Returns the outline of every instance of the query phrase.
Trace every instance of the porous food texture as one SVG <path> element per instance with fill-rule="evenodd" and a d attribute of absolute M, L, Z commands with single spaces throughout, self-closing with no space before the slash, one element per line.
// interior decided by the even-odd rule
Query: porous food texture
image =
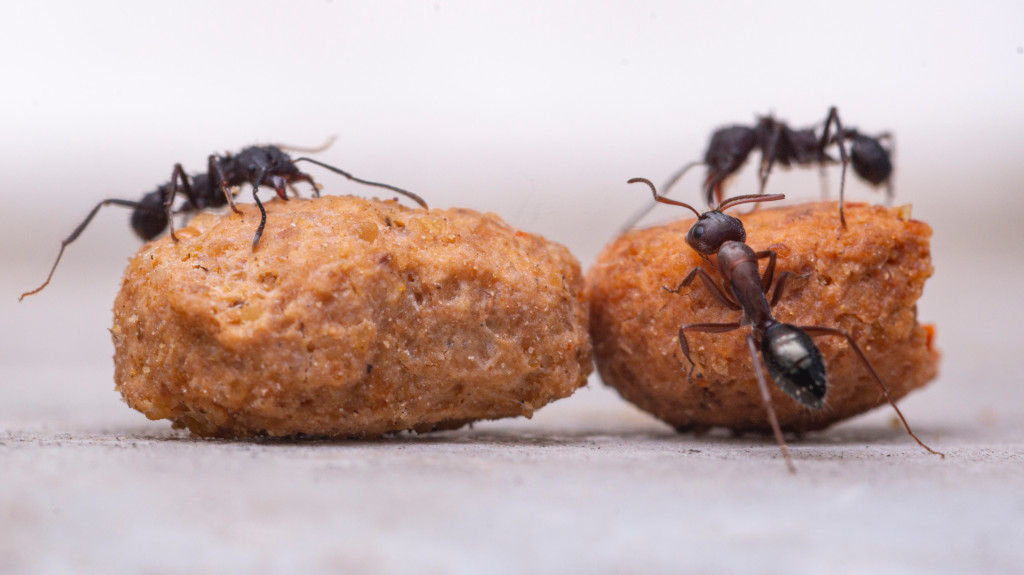
<path fill-rule="evenodd" d="M 250 246 L 259 216 L 254 206 L 241 206 L 243 213 L 201 214 L 177 233 L 178 243 L 167 237 L 144 245 L 130 264 L 114 306 L 115 379 L 126 402 L 152 419 L 168 419 L 202 436 L 296 435 L 366 437 L 404 430 L 426 431 L 453 428 L 472 421 L 526 415 L 584 385 L 592 366 L 579 263 L 563 246 L 512 228 L 495 216 L 463 209 L 437 210 L 408 209 L 395 202 L 324 196 L 314 200 L 269 201 L 267 226 L 257 250 Z"/>
<path fill-rule="evenodd" d="M 718 282 L 721 277 L 712 262 L 704 262 L 683 240 L 694 219 L 625 233 L 606 247 L 586 276 L 595 358 L 602 380 L 631 402 L 682 431 L 724 427 L 739 431 L 768 431 L 769 425 L 746 341 L 750 326 L 727 333 L 686 332 L 695 366 L 692 379 L 687 376 L 691 367 L 681 353 L 677 332 L 682 324 L 738 322 L 742 314 L 724 307 L 699 280 L 677 293 L 670 293 L 691 270 L 701 265 Z M 925 223 L 909 219 L 909 209 L 846 204 L 847 229 L 841 227 L 835 201 L 766 209 L 741 216 L 747 232 L 747 242 L 755 251 L 774 250 L 779 255 L 775 276 L 792 271 L 774 314 L 777 320 L 799 326 L 823 326 L 847 330 L 859 344 L 896 399 L 935 378 L 940 354 L 932 346 L 933 327 L 919 324 L 916 304 L 932 271 L 929 243 L 931 228 Z M 843 337 L 815 336 L 828 370 L 829 386 L 823 410 L 811 410 L 792 400 L 769 380 L 772 401 L 782 427 L 794 431 L 819 429 L 887 402 L 869 372 Z"/>

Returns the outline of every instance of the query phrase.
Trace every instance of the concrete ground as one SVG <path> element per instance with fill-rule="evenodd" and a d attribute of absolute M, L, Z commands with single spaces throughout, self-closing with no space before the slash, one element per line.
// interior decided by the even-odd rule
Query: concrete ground
<path fill-rule="evenodd" d="M 596 379 L 574 396 L 542 409 L 532 420 L 486 422 L 461 430 L 421 436 L 405 434 L 374 441 L 213 441 L 196 439 L 161 422 L 150 422 L 121 403 L 113 388 L 101 293 L 117 281 L 56 286 L 45 301 L 5 306 L 5 355 L 0 374 L 0 573 L 295 573 L 562 573 L 568 571 L 616 573 L 1015 573 L 1024 567 L 1024 405 L 1019 379 L 1019 343 L 1007 335 L 1020 307 L 1006 306 L 1022 272 L 995 278 L 946 276 L 941 284 L 929 284 L 925 318 L 939 317 L 939 347 L 946 352 L 940 379 L 900 404 L 921 438 L 948 455 L 944 460 L 924 452 L 897 426 L 891 410 L 885 408 L 790 444 L 799 473 L 788 474 L 776 446 L 769 438 L 680 435 L 625 403 Z M 992 287 L 996 295 L 969 307 L 956 304 L 974 281 Z M 31 281 L 19 274 L 2 286 L 6 294 Z M 97 356 L 101 359 L 68 366 L 57 357 Z M 10 326 L 23 326 L 21 341 Z"/>

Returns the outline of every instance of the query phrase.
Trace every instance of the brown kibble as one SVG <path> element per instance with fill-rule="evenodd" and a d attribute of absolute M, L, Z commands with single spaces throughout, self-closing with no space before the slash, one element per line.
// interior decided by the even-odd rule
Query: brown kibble
<path fill-rule="evenodd" d="M 745 339 L 750 327 L 723 334 L 689 332 L 687 336 L 696 367 L 694 380 L 688 382 L 689 363 L 683 358 L 678 339 L 679 326 L 689 323 L 737 322 L 742 314 L 720 304 L 698 280 L 677 295 L 663 290 L 663 286 L 675 287 L 690 270 L 702 265 L 715 280 L 720 277 L 713 265 L 706 263 L 683 241 L 694 219 L 626 233 L 607 246 L 586 277 L 595 359 L 602 379 L 633 403 L 679 429 L 729 428 L 737 431 L 770 430 Z M 834 201 L 755 211 L 743 217 L 748 243 L 756 251 L 773 248 L 779 255 L 776 273 L 794 271 L 774 312 L 778 321 L 801 326 L 817 325 L 845 329 L 858 342 L 896 399 L 936 377 L 939 354 L 932 346 L 934 328 L 918 324 L 916 303 L 932 270 L 929 243 L 931 227 L 909 218 L 909 209 L 846 204 L 847 230 L 841 229 Z M 816 337 L 829 371 L 829 388 L 825 407 L 820 412 L 803 407 L 770 383 L 772 402 L 784 430 L 817 430 L 887 402 L 870 374 L 842 337 Z"/>
<path fill-rule="evenodd" d="M 471 421 L 525 415 L 583 386 L 593 367 L 579 264 L 563 246 L 511 228 L 496 216 L 465 210 L 412 210 L 393 202 L 329 196 L 316 199 L 267 202 L 268 224 L 256 251 L 250 245 L 259 216 L 254 206 L 240 206 L 244 215 L 200 213 L 173 243 L 168 237 L 144 245 L 130 264 L 114 306 L 115 380 L 126 402 L 152 419 L 168 419 L 200 436 L 306 435 L 364 437 L 404 430 L 425 431 L 454 428 Z"/>

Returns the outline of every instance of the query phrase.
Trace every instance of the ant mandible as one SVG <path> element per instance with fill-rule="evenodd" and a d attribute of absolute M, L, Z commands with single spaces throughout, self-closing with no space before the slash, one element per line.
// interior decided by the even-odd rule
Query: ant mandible
<path fill-rule="evenodd" d="M 756 252 L 746 244 L 745 228 L 739 219 L 722 212 L 728 208 L 745 203 L 784 200 L 783 194 L 737 196 L 724 201 L 712 210 L 702 214 L 688 204 L 660 196 L 653 183 L 643 178 L 633 178 L 627 183 L 643 183 L 649 186 L 656 202 L 686 207 L 695 213 L 698 219 L 687 233 L 686 243 L 707 261 L 714 254 L 722 283 L 720 288 L 703 268 L 695 267 L 676 288 L 662 287 L 670 293 L 678 293 L 699 277 L 711 294 L 726 307 L 743 313 L 739 321 L 727 323 L 696 323 L 681 325 L 678 334 L 682 354 L 691 365 L 689 375 L 691 379 L 696 365 L 691 356 L 685 332 L 725 333 L 750 325 L 751 331 L 746 338 L 762 399 L 774 435 L 790 471 L 795 471 L 772 404 L 758 354 L 758 349 L 772 379 L 789 397 L 809 408 L 820 409 L 824 406 L 828 387 L 828 375 L 822 355 L 810 336 L 838 336 L 844 338 L 868 370 L 884 396 L 896 412 L 909 435 L 928 452 L 945 457 L 926 445 L 915 435 L 878 374 L 862 350 L 849 333 L 841 329 L 822 326 L 796 326 L 779 322 L 773 316 L 772 309 L 781 298 L 790 271 L 781 273 L 768 300 L 768 293 L 772 286 L 777 256 L 772 250 Z M 768 261 L 764 276 L 760 273 L 758 262 L 766 257 Z"/>
<path fill-rule="evenodd" d="M 826 147 L 836 144 L 842 164 L 839 197 L 840 220 L 845 229 L 844 196 L 846 166 L 851 163 L 856 174 L 873 186 L 886 185 L 887 202 L 891 203 L 893 197 L 892 176 L 892 136 L 887 132 L 874 137 L 863 134 L 854 128 L 844 128 L 836 107 L 829 108 L 821 137 L 816 134 L 816 128 L 795 129 L 769 115 L 760 117 L 754 126 L 731 126 L 718 129 L 712 135 L 703 160 L 687 164 L 674 174 L 663 188 L 665 196 L 689 169 L 697 165 L 707 165 L 704 189 L 706 202 L 710 207 L 713 197 L 719 204 L 722 200 L 724 182 L 741 168 L 755 148 L 761 151 L 761 165 L 759 170 L 760 194 L 764 194 L 767 179 L 776 163 L 786 167 L 793 165 L 818 165 L 823 175 L 825 165 L 836 163 L 835 159 L 826 153 Z M 651 204 L 632 218 L 624 228 L 629 229 L 657 204 Z M 889 142 L 889 148 L 882 146 L 883 139 Z M 850 142 L 849 153 L 846 148 L 846 141 Z M 830 132 L 834 124 L 836 133 Z"/>
<path fill-rule="evenodd" d="M 235 213 L 241 213 L 235 204 L 232 188 L 247 183 L 253 183 L 252 195 L 261 213 L 261 219 L 252 241 L 252 249 L 256 250 L 266 224 L 266 211 L 257 194 L 260 187 L 266 185 L 273 187 L 280 198 L 287 200 L 286 188 L 299 181 L 306 181 L 312 186 L 314 196 L 319 198 L 319 186 L 311 176 L 299 170 L 295 163 L 302 161 L 314 164 L 361 184 L 388 189 L 408 197 L 427 210 L 427 204 L 421 197 L 409 191 L 386 184 L 360 179 L 340 169 L 307 157 L 291 158 L 279 145 L 249 146 L 237 154 L 211 154 L 208 159 L 208 173 L 188 176 L 180 163 L 174 165 L 170 182 L 159 186 L 136 201 L 112 198 L 99 202 L 69 236 L 63 240 L 57 256 L 45 281 L 38 287 L 21 295 L 19 301 L 42 290 L 49 284 L 67 246 L 76 240 L 103 206 L 115 205 L 132 209 L 131 225 L 136 234 L 144 241 L 152 240 L 169 227 L 172 240 L 178 241 L 173 225 L 173 216 L 229 205 Z M 174 203 L 179 191 L 185 195 L 185 202 L 175 210 Z M 331 144 L 333 137 L 324 145 L 308 151 L 320 151 Z"/>

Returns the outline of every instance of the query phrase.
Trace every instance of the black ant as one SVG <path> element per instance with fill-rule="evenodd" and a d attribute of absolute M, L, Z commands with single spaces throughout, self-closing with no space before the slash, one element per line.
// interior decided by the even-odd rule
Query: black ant
<path fill-rule="evenodd" d="M 842 166 L 839 196 L 840 220 L 845 228 L 844 199 L 845 176 L 847 164 L 852 162 L 855 174 L 875 187 L 885 183 L 887 200 L 890 204 L 893 197 L 891 150 L 892 136 L 887 132 L 874 137 L 863 134 L 852 128 L 844 128 L 836 107 L 831 107 L 826 118 L 822 135 L 818 136 L 815 128 L 795 129 L 769 115 L 760 117 L 754 126 L 731 126 L 718 129 L 712 134 L 703 162 L 690 162 L 677 171 L 663 188 L 665 195 L 689 169 L 697 165 L 707 165 L 704 189 L 707 204 L 711 206 L 712 198 L 721 203 L 723 183 L 744 165 L 752 151 L 756 148 L 761 151 L 760 182 L 759 194 L 763 194 L 768 177 L 776 163 L 786 167 L 794 164 L 803 166 L 817 164 L 824 175 L 824 166 L 838 162 L 826 153 L 826 148 L 833 144 L 837 145 Z M 653 203 L 633 217 L 625 228 L 630 228 L 653 208 Z M 881 140 L 889 140 L 890 149 L 881 144 Z M 846 148 L 846 141 L 850 142 L 849 153 Z M 834 124 L 835 134 L 830 133 Z"/>
<path fill-rule="evenodd" d="M 686 241 L 705 261 L 715 254 L 722 283 L 720 288 L 702 267 L 694 268 L 675 289 L 663 286 L 667 292 L 678 293 L 699 277 L 714 297 L 728 308 L 743 312 L 740 321 L 730 323 L 694 323 L 680 326 L 678 336 L 682 353 L 692 366 L 688 374 L 691 379 L 696 365 L 691 356 L 685 332 L 725 333 L 749 325 L 752 329 L 746 338 L 762 398 L 772 430 L 790 471 L 795 473 L 770 397 L 758 354 L 758 349 L 772 379 L 787 395 L 806 407 L 819 410 L 824 406 L 828 387 L 828 377 L 823 357 L 810 336 L 829 335 L 843 337 L 868 369 L 882 393 L 895 410 L 909 435 L 928 452 L 945 457 L 926 445 L 915 435 L 891 396 L 886 386 L 862 350 L 849 333 L 841 329 L 821 326 L 796 326 L 779 322 L 773 317 L 772 309 L 781 298 L 786 281 L 792 272 L 781 273 L 768 300 L 776 264 L 776 252 L 769 250 L 756 252 L 746 244 L 745 228 L 739 219 L 722 212 L 728 208 L 745 203 L 784 200 L 783 194 L 737 196 L 724 201 L 712 210 L 702 214 L 688 204 L 660 196 L 653 183 L 644 178 L 633 178 L 627 183 L 644 183 L 650 187 L 656 202 L 686 207 L 699 217 L 687 233 Z M 768 262 L 764 275 L 760 273 L 758 261 L 767 258 Z"/>
<path fill-rule="evenodd" d="M 319 186 L 311 176 L 299 170 L 295 163 L 306 161 L 365 185 L 384 188 L 405 195 L 426 209 L 427 203 L 416 194 L 390 185 L 357 178 L 340 169 L 307 157 L 291 158 L 279 145 L 249 146 L 236 155 L 229 154 L 208 156 L 208 173 L 188 176 L 180 163 L 175 164 L 170 182 L 143 196 L 141 200 L 107 199 L 98 203 L 68 237 L 63 240 L 58 254 L 47 278 L 40 286 L 19 296 L 19 301 L 42 290 L 49 284 L 66 247 L 77 239 L 102 207 L 110 205 L 132 208 L 131 225 L 136 234 L 144 241 L 152 240 L 168 228 L 174 241 L 178 241 L 173 228 L 173 215 L 193 213 L 210 208 L 217 208 L 229 205 L 235 213 L 242 213 L 235 205 L 233 188 L 251 182 L 253 198 L 261 213 L 261 219 L 252 241 L 253 251 L 258 245 L 266 223 L 266 211 L 257 194 L 260 187 L 266 185 L 273 187 L 280 198 L 287 200 L 286 188 L 299 181 L 306 181 L 312 186 L 314 196 L 319 197 Z M 174 210 L 174 203 L 179 191 L 185 195 L 185 202 Z M 319 149 L 324 149 L 333 139 Z"/>
<path fill-rule="evenodd" d="M 319 197 L 319 188 L 311 176 L 300 171 L 294 164 L 300 161 L 309 162 L 362 184 L 388 189 L 406 196 L 427 210 L 427 203 L 419 196 L 409 191 L 386 184 L 359 179 L 344 171 L 329 165 L 307 157 L 301 157 L 293 160 L 278 146 L 252 146 L 242 150 L 238 155 L 228 154 L 224 156 L 210 155 L 208 163 L 208 176 L 218 184 L 232 210 L 237 213 L 241 213 L 234 204 L 233 197 L 228 191 L 230 187 L 252 182 L 252 194 L 255 202 L 261 213 L 261 220 L 252 242 L 253 250 L 257 247 L 266 224 L 266 212 L 257 194 L 259 187 L 270 184 L 281 199 L 287 200 L 286 187 L 297 181 L 308 181 L 313 188 L 314 196 Z M 174 189 L 169 201 L 173 202 Z M 179 171 L 182 177 L 184 182 L 184 173 Z"/>

